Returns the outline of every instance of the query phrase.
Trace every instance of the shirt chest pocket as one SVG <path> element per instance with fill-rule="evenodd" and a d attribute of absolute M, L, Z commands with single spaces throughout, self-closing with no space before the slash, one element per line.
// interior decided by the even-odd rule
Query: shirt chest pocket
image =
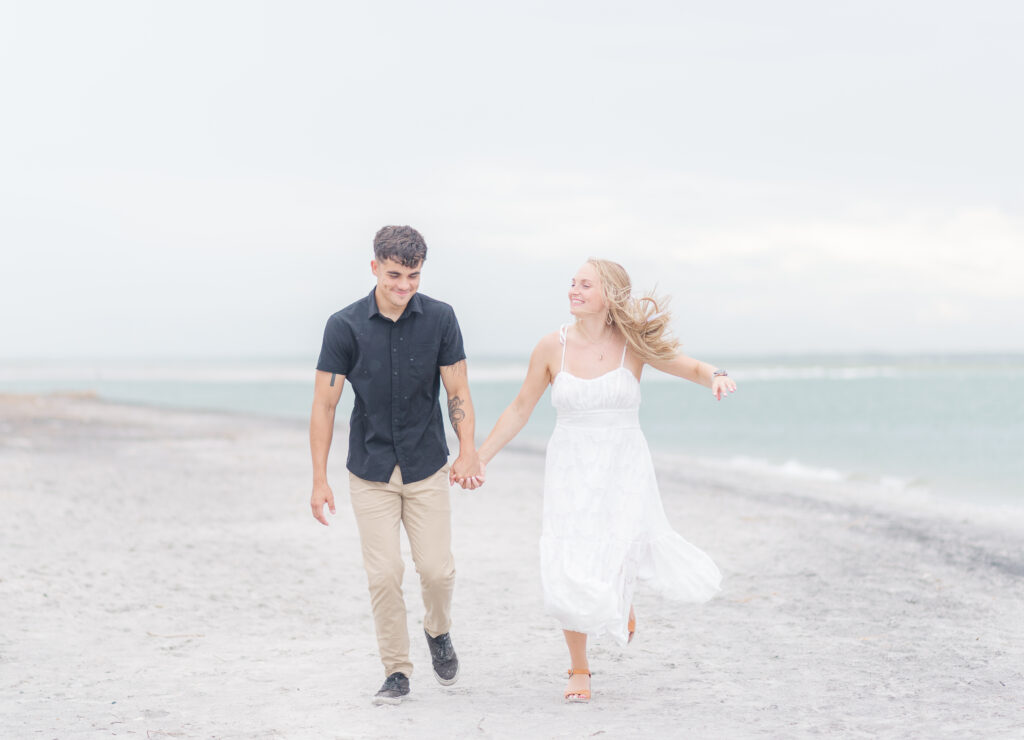
<path fill-rule="evenodd" d="M 431 380 L 437 372 L 438 365 L 439 345 L 432 342 L 415 342 L 411 344 L 407 362 L 407 366 L 411 376 L 415 379 L 422 381 Z"/>

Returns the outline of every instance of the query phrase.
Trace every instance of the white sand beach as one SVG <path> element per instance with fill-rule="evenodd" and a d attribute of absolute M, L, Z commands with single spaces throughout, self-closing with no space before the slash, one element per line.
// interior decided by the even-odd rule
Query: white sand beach
<path fill-rule="evenodd" d="M 1024 535 L 1017 529 L 888 506 L 881 497 L 853 497 L 849 486 L 762 477 L 699 466 L 658 470 L 668 517 L 683 535 L 713 556 L 725 575 L 721 596 L 702 606 L 665 603 L 641 587 L 636 603 L 639 636 L 626 650 L 601 640 L 592 649 L 594 699 L 589 706 L 561 702 L 567 658 L 560 632 L 542 610 L 537 563 L 543 457 L 523 451 L 501 453 L 483 490 L 453 492 L 457 585 L 452 636 L 463 666 L 458 685 L 443 689 L 431 677 L 416 576 L 408 559 L 406 590 L 416 666 L 409 700 L 397 707 L 372 707 L 370 698 L 383 679 L 347 491 L 343 419 L 335 439 L 330 471 L 339 511 L 326 529 L 308 513 L 310 467 L 305 424 L 254 417 L 114 405 L 85 396 L 6 396 L 0 407 L 0 738 L 399 738 L 775 737 L 1024 738 Z"/>

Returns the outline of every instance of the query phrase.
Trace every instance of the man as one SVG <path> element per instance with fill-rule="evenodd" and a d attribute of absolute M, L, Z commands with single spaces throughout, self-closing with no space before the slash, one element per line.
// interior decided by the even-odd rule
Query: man
<path fill-rule="evenodd" d="M 410 226 L 386 226 L 376 234 L 371 269 L 378 282 L 369 295 L 329 317 L 317 367 L 310 431 L 313 467 L 312 514 L 326 526 L 324 504 L 335 514 L 334 496 L 327 480 L 327 464 L 337 404 L 346 379 L 356 394 L 350 422 L 348 466 L 351 502 L 359 532 L 380 654 L 386 678 L 373 703 L 399 703 L 409 692 L 410 661 L 406 611 L 401 588 L 403 568 L 399 540 L 399 523 L 404 524 L 420 580 L 425 610 L 424 625 L 436 679 L 446 686 L 457 681 L 459 665 L 449 634 L 455 570 L 450 545 L 450 485 L 457 481 L 465 488 L 476 488 L 484 480 L 474 441 L 474 418 L 461 332 L 452 307 L 417 292 L 427 248 L 422 236 Z M 439 398 L 439 378 L 447 391 L 449 419 L 459 441 L 459 457 L 450 468 Z"/>

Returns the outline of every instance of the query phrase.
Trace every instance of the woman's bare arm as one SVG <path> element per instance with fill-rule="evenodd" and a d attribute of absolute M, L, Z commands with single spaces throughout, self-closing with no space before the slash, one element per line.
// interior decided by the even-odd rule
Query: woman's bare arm
<path fill-rule="evenodd" d="M 541 339 L 533 351 L 525 380 L 517 396 L 501 415 L 479 451 L 480 460 L 486 464 L 524 427 L 537 403 L 547 387 L 553 380 L 552 369 L 554 365 L 553 360 L 558 357 L 561 350 L 557 331 Z"/>
<path fill-rule="evenodd" d="M 650 366 L 665 373 L 691 381 L 711 389 L 715 399 L 719 400 L 736 390 L 736 383 L 726 375 L 715 376 L 714 374 L 718 368 L 708 363 L 697 360 L 680 353 L 670 360 L 659 360 L 648 362 Z"/>

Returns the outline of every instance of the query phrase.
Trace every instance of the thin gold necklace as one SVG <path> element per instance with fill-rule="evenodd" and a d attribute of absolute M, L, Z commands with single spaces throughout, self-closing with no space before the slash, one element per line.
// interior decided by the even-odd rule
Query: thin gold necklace
<path fill-rule="evenodd" d="M 607 341 L 607 338 L 602 338 L 595 342 L 590 341 L 582 327 L 578 327 L 579 331 L 584 338 L 586 343 L 591 347 L 594 347 L 598 345 L 603 344 Z M 598 351 L 598 360 L 599 362 L 603 361 L 604 353 L 603 351 Z"/>

